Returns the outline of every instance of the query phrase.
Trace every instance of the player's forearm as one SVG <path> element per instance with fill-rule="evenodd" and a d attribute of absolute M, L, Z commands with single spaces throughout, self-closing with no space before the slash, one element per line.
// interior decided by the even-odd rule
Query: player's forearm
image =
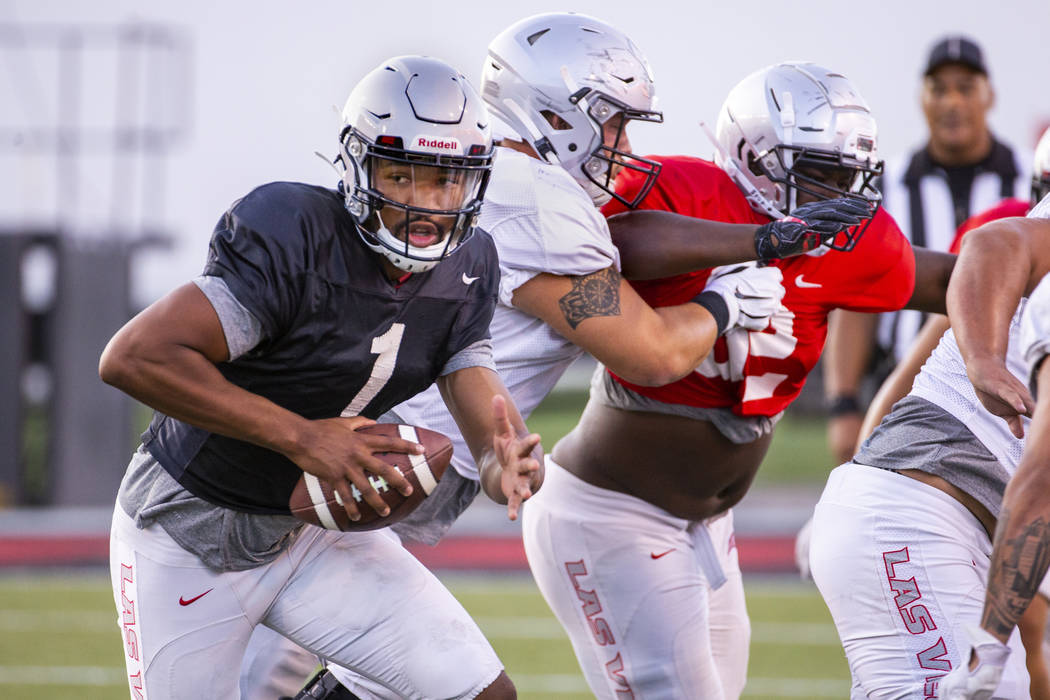
<path fill-rule="evenodd" d="M 530 433 L 498 373 L 483 367 L 471 367 L 440 377 L 437 383 L 445 403 L 470 449 L 478 469 L 481 488 L 488 497 L 499 504 L 506 504 L 508 500 L 502 485 L 503 468 L 494 447 L 494 439 L 497 429 L 492 410 L 493 396 L 500 395 L 504 397 L 508 418 L 514 432 L 521 438 Z M 537 456 L 542 466 L 542 451 L 537 449 Z"/>
<path fill-rule="evenodd" d="M 843 396 L 857 397 L 868 365 L 874 344 L 878 319 L 877 315 L 838 309 L 833 312 L 830 320 L 827 340 L 824 351 L 824 381 L 826 398 L 831 399 Z"/>
<path fill-rule="evenodd" d="M 504 396 L 507 403 L 508 416 L 515 431 L 522 436 L 528 434 L 525 424 L 497 372 L 486 367 L 476 366 L 461 369 L 438 378 L 437 384 L 445 404 L 456 423 L 477 465 L 481 466 L 486 454 L 492 452 L 493 440 L 497 427 L 492 412 L 492 398 L 498 394 Z"/>
<path fill-rule="evenodd" d="M 214 433 L 253 443 L 286 454 L 297 451 L 303 440 L 303 433 L 307 420 L 258 395 L 245 390 L 227 381 L 214 365 L 199 352 L 191 348 L 176 345 L 153 347 L 119 342 L 119 336 L 107 348 L 100 363 L 100 375 L 103 380 L 145 404 L 167 415 Z"/>
<path fill-rule="evenodd" d="M 610 217 L 608 221 L 612 239 L 620 252 L 623 277 L 630 279 L 643 280 L 665 277 L 727 264 L 756 260 L 755 233 L 758 227 L 750 224 L 731 224 L 694 218 L 664 211 L 634 210 Z"/>
<path fill-rule="evenodd" d="M 679 306 L 658 308 L 654 310 L 661 329 L 659 336 L 653 336 L 653 349 L 654 353 L 662 348 L 664 355 L 664 372 L 666 376 L 659 378 L 661 384 L 680 379 L 693 371 L 707 358 L 718 338 L 718 326 L 709 311 L 695 303 L 690 302 Z"/>
<path fill-rule="evenodd" d="M 1014 626 L 1037 591 L 1050 565 L 1050 501 L 1045 497 L 1050 491 L 1050 366 L 1041 368 L 1039 375 L 1039 400 L 1030 425 L 1024 454 L 1006 489 L 997 526 L 982 623 L 985 629 L 1005 643 Z"/>
<path fill-rule="evenodd" d="M 653 310 L 613 267 L 578 277 L 538 275 L 515 290 L 512 303 L 522 311 L 542 320 L 571 342 L 585 350 L 618 375 L 633 383 L 656 386 L 668 383 L 689 374 L 706 356 L 717 338 L 716 322 L 709 311 L 694 303 Z"/>
<path fill-rule="evenodd" d="M 981 625 L 1005 644 L 1019 618 L 1037 593 L 1040 584 L 1050 566 L 1050 508 L 1040 496 L 1050 487 L 1050 480 L 1044 479 L 1038 487 L 1044 490 L 1033 495 L 1014 494 L 1005 498 L 997 527 L 988 587 Z M 1050 470 L 1050 463 L 1044 463 L 1043 470 Z M 1023 484 L 1030 484 L 1030 479 L 1022 479 Z"/>
<path fill-rule="evenodd" d="M 1031 264 L 1027 242 L 1022 232 L 1013 226 L 1002 224 L 1002 220 L 976 229 L 965 237 L 947 290 L 947 310 L 962 355 L 968 366 L 976 359 L 992 359 L 1000 361 L 1005 357 L 1010 320 L 1029 283 Z"/>
<path fill-rule="evenodd" d="M 915 286 L 912 294 L 904 308 L 930 313 L 946 314 L 946 291 L 957 259 L 955 255 L 913 246 L 915 258 Z"/>
<path fill-rule="evenodd" d="M 717 326 L 713 316 L 704 308 L 694 303 L 655 309 L 646 308 L 627 318 L 627 324 L 632 330 L 622 334 L 620 338 L 588 350 L 614 373 L 627 381 L 643 386 L 661 386 L 682 378 L 697 368 L 711 351 L 717 338 Z"/>
<path fill-rule="evenodd" d="M 709 354 L 717 338 L 717 325 L 711 313 L 694 302 L 683 305 L 653 309 L 646 307 L 636 314 L 626 313 L 614 323 L 604 323 L 602 332 L 571 334 L 569 339 L 588 352 L 615 374 L 629 382 L 643 386 L 661 386 L 678 380 L 692 372 Z"/>
<path fill-rule="evenodd" d="M 494 450 L 488 449 L 483 451 L 481 455 L 476 461 L 479 472 L 480 487 L 489 499 L 500 505 L 506 505 L 509 501 L 502 489 L 502 470 Z"/>

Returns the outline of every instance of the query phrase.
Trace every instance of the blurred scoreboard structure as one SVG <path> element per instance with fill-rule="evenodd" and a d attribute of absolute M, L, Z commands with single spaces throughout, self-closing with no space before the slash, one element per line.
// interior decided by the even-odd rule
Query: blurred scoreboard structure
<path fill-rule="evenodd" d="M 106 341 L 134 312 L 130 281 L 136 255 L 145 248 L 168 245 L 169 237 L 155 228 L 163 210 L 165 158 L 189 129 L 189 44 L 177 29 L 156 25 L 85 25 L 0 23 L 0 61 L 10 68 L 0 80 L 0 190 L 0 287 L 0 445 L 0 506 L 33 504 L 96 505 L 111 503 L 133 446 L 130 399 L 98 380 L 97 361 Z"/>

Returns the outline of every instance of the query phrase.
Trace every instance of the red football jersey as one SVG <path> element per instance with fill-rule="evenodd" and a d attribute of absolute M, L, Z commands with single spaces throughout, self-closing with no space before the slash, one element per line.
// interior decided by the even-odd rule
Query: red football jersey
<path fill-rule="evenodd" d="M 956 231 L 955 237 L 948 252 L 958 254 L 963 236 L 968 232 L 984 224 L 1001 218 L 1025 216 L 1031 206 L 1029 201 L 1013 198 L 1009 198 L 986 210 L 970 217 L 963 222 Z"/>
<path fill-rule="evenodd" d="M 704 407 L 728 407 L 741 416 L 775 416 L 796 398 L 819 357 L 826 338 L 828 313 L 835 308 L 874 312 L 900 309 L 912 295 L 915 280 L 914 261 L 910 246 L 892 218 L 881 208 L 851 253 L 829 251 L 822 255 L 803 255 L 773 262 L 783 273 L 785 296 L 769 327 L 763 331 L 732 330 L 717 341 L 711 354 L 694 372 L 680 380 L 662 387 L 641 387 L 612 376 L 638 393 L 664 402 Z M 663 210 L 730 223 L 764 223 L 770 219 L 754 212 L 732 180 L 712 162 L 685 156 L 656 157 L 663 166 L 655 186 L 638 208 Z M 663 279 L 631 283 L 652 307 L 675 305 L 689 301 L 703 290 L 710 272 L 706 270 Z M 628 194 L 637 190 L 642 178 L 624 170 L 617 182 L 617 188 Z M 607 216 L 624 210 L 615 199 L 603 210 Z"/>

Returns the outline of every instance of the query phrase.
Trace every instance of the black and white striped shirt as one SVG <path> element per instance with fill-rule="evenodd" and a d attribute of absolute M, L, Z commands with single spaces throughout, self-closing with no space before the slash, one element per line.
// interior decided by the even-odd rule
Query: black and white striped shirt
<path fill-rule="evenodd" d="M 934 161 L 925 146 L 904 158 L 888 161 L 881 185 L 884 205 L 912 244 L 938 251 L 948 251 L 954 239 L 957 228 L 968 218 L 991 207 L 1003 199 L 1011 197 L 1027 199 L 1029 195 L 1029 164 L 1019 159 L 1010 147 L 993 138 L 993 148 L 984 160 L 969 166 L 945 167 Z M 878 334 L 879 346 L 897 361 L 904 355 L 924 320 L 921 312 L 906 310 L 881 315 Z"/>

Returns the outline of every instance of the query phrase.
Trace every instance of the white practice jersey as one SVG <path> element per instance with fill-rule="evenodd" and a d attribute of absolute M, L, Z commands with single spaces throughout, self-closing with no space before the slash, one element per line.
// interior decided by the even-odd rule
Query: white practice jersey
<path fill-rule="evenodd" d="M 541 321 L 512 307 L 513 291 L 540 273 L 570 276 L 588 274 L 614 266 L 620 268 L 619 253 L 613 244 L 604 218 L 581 187 L 565 170 L 507 148 L 499 148 L 480 216 L 479 228 L 493 236 L 499 256 L 501 277 L 499 299 L 490 328 L 497 370 L 524 418 L 528 416 L 553 387 L 567 368 L 584 352 Z M 448 435 L 454 444 L 452 465 L 465 477 L 477 479 L 479 474 L 470 452 L 435 385 L 392 410 L 400 422 L 425 427 Z"/>
<path fill-rule="evenodd" d="M 1028 382 L 1033 398 L 1036 394 L 1036 380 L 1035 371 L 1043 358 L 1050 353 L 1050 280 L 1050 273 L 1040 281 L 1030 297 L 1030 301 L 1022 320 L 1021 342 L 1028 374 Z M 1050 193 L 1029 212 L 1028 217 L 1050 218 Z"/>
<path fill-rule="evenodd" d="M 1050 274 L 1047 274 L 1040 282 L 1031 295 L 1021 322 L 1021 341 L 1027 373 L 1027 379 L 1032 395 L 1036 397 L 1036 371 L 1041 362 L 1050 352 Z"/>
<path fill-rule="evenodd" d="M 1005 420 L 988 412 L 979 401 L 967 375 L 965 365 L 952 330 L 948 330 L 915 379 L 910 395 L 924 399 L 940 407 L 964 424 L 997 459 L 1010 475 L 1014 473 L 1023 451 L 1023 442 L 1012 435 Z M 1025 381 L 1026 369 L 1020 343 L 1020 319 L 1027 300 L 1022 300 L 1011 321 L 1006 359 L 1007 369 L 1021 381 Z M 1030 419 L 1022 418 L 1026 430 Z"/>
<path fill-rule="evenodd" d="M 916 378 L 911 394 L 927 400 L 939 406 L 961 421 L 996 457 L 1010 475 L 1014 473 L 1023 451 L 1024 442 L 1013 436 L 1004 420 L 988 412 L 980 403 L 966 373 L 966 369 L 953 332 L 948 330 Z M 1022 382 L 1028 381 L 1030 347 L 1038 343 L 1026 339 L 1040 336 L 1044 355 L 1050 344 L 1050 287 L 1042 292 L 1041 311 L 1026 312 L 1026 307 L 1032 306 L 1028 299 L 1022 299 L 1010 323 L 1006 360 L 1007 369 Z M 1028 213 L 1028 218 L 1050 218 L 1050 197 L 1046 197 Z M 1022 340 L 1022 318 L 1026 318 L 1025 324 L 1032 327 Z M 1030 419 L 1022 418 L 1026 433 Z M 1045 279 L 1039 287 L 1046 286 Z"/>

